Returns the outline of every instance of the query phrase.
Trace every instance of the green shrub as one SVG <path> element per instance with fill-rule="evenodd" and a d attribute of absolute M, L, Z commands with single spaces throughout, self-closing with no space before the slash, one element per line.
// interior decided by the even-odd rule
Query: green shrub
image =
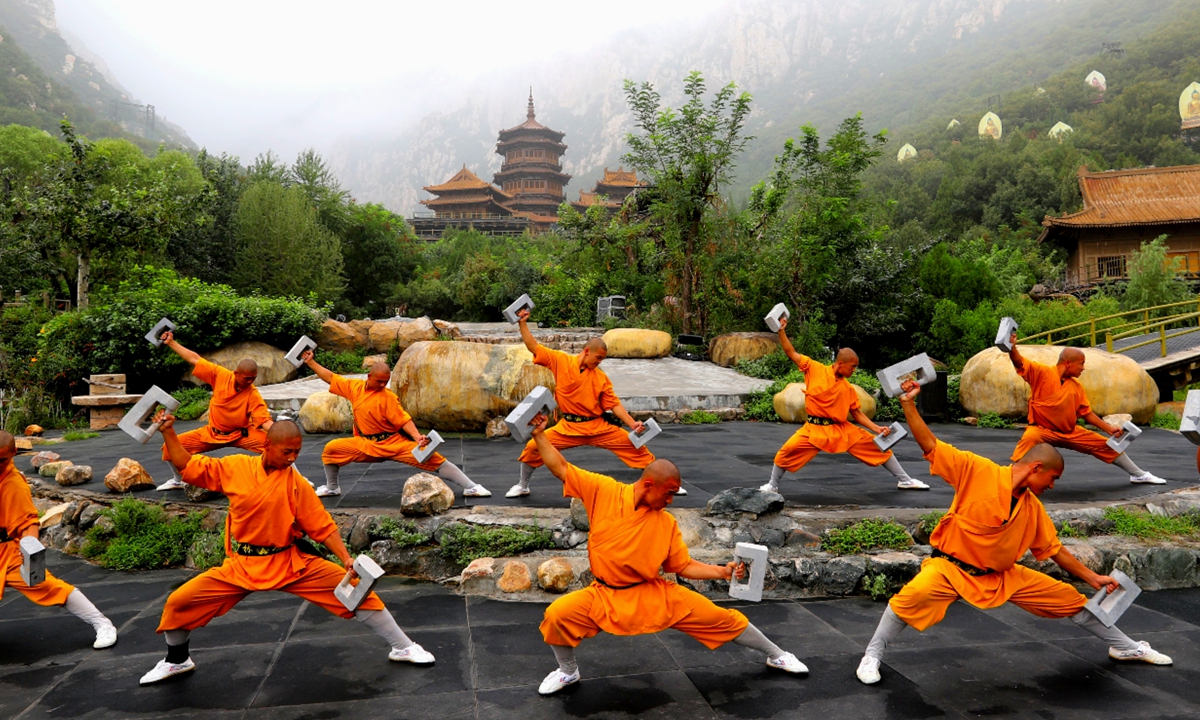
<path fill-rule="evenodd" d="M 904 419 L 904 413 L 898 399 L 889 397 L 882 392 L 882 387 L 877 378 L 874 374 L 860 368 L 855 370 L 848 380 L 853 384 L 857 385 L 875 398 L 876 402 L 876 412 L 874 422 L 882 424 Z"/>
<path fill-rule="evenodd" d="M 218 532 L 202 532 L 197 535 L 191 544 L 188 553 L 191 557 L 196 569 L 202 572 L 222 564 L 226 558 L 224 529 Z"/>
<path fill-rule="evenodd" d="M 169 518 L 160 506 L 127 497 L 99 514 L 112 520 L 112 528 L 96 527 L 89 529 L 83 551 L 84 556 L 94 560 L 105 568 L 119 570 L 139 570 L 181 566 L 185 563 L 188 550 L 201 531 L 200 523 L 203 516 L 199 513 L 191 513 L 184 518 Z"/>
<path fill-rule="evenodd" d="M 193 420 L 202 416 L 208 409 L 213 393 L 205 388 L 182 388 L 171 393 L 172 397 L 181 403 L 174 413 L 175 417 L 181 420 Z"/>
<path fill-rule="evenodd" d="M 1114 523 L 1111 534 L 1127 535 L 1147 539 L 1164 538 L 1176 536 L 1193 536 L 1200 533 L 1200 518 L 1194 515 L 1185 515 L 1170 517 L 1152 515 L 1144 511 L 1120 507 L 1105 508 L 1104 517 Z"/>
<path fill-rule="evenodd" d="M 334 353 L 330 351 L 318 349 L 314 354 L 314 359 L 322 366 L 337 374 L 343 375 L 364 373 L 363 360 L 369 353 L 364 350 L 358 350 L 341 353 Z M 301 369 L 301 375 L 305 376 L 313 374 L 306 364 Z"/>
<path fill-rule="evenodd" d="M 984 428 L 988 428 L 1009 429 L 1013 427 L 1012 423 L 995 412 L 982 413 L 978 418 L 977 427 Z"/>
<path fill-rule="evenodd" d="M 1156 413 L 1151 423 L 1151 427 L 1168 429 L 1173 430 L 1179 430 L 1181 418 L 1173 413 L 1169 412 L 1156 412 Z"/>
<path fill-rule="evenodd" d="M 686 424 L 714 424 L 720 422 L 720 418 L 714 413 L 702 410 L 698 410 L 686 413 L 680 416 L 681 423 Z"/>
<path fill-rule="evenodd" d="M 400 549 L 412 547 L 427 543 L 431 540 L 431 536 L 410 520 L 397 520 L 391 517 L 383 517 L 377 524 L 373 530 L 372 535 L 390 540 Z"/>
<path fill-rule="evenodd" d="M 919 530 L 926 535 L 931 535 L 932 533 L 946 513 L 946 511 L 937 510 L 939 511 L 932 511 L 923 515 L 919 519 Z"/>
<path fill-rule="evenodd" d="M 869 593 L 873 600 L 878 602 L 889 599 L 894 593 L 892 588 L 892 584 L 884 574 L 873 574 L 867 573 L 863 579 L 863 587 L 865 591 Z"/>
<path fill-rule="evenodd" d="M 756 360 L 742 361 L 735 364 L 734 369 L 741 374 L 762 379 L 775 380 L 786 376 L 797 369 L 795 364 L 780 348 L 775 351 Z"/>
<path fill-rule="evenodd" d="M 820 549 L 838 555 L 852 555 L 876 548 L 902 549 L 911 545 L 911 539 L 903 526 L 893 521 L 873 518 L 865 518 L 845 528 L 830 530 L 822 540 Z"/>
<path fill-rule="evenodd" d="M 89 439 L 99 437 L 99 433 L 90 431 L 71 430 L 64 433 L 63 438 L 66 441 L 75 441 Z"/>
<path fill-rule="evenodd" d="M 443 557 L 463 566 L 481 557 L 502 557 L 552 547 L 551 532 L 547 529 L 530 526 L 478 526 L 463 524 L 455 524 L 445 529 L 439 540 Z"/>

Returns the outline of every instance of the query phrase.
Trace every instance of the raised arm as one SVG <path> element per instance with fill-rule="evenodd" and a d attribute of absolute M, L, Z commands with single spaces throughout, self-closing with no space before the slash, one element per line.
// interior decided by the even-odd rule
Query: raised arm
<path fill-rule="evenodd" d="M 195 365 L 201 358 L 199 354 L 187 348 L 176 342 L 172 331 L 168 330 L 162 333 L 160 337 L 164 344 L 191 365 Z"/>
<path fill-rule="evenodd" d="M 333 374 L 329 369 L 325 368 L 315 361 L 313 350 L 306 350 L 300 355 L 301 359 L 319 378 L 327 383 L 332 383 Z"/>
<path fill-rule="evenodd" d="M 787 356 L 799 367 L 802 363 L 803 356 L 795 350 L 786 333 L 786 327 L 789 320 L 782 316 L 779 321 L 780 327 L 778 331 L 778 335 L 781 347 Z"/>
<path fill-rule="evenodd" d="M 902 384 L 903 394 L 899 396 L 899 401 L 905 414 L 905 420 L 913 437 L 921 448 L 924 453 L 929 453 L 936 447 L 937 439 L 919 413 L 916 407 L 915 400 L 920 391 L 920 387 L 915 381 L 909 380 Z"/>
<path fill-rule="evenodd" d="M 534 427 L 532 434 L 539 453 L 547 469 L 556 477 L 561 480 L 566 472 L 569 464 L 558 450 L 551 443 L 544 433 L 549 421 L 547 416 L 538 413 L 531 423 Z"/>
<path fill-rule="evenodd" d="M 155 422 L 159 423 L 159 430 L 163 437 L 170 461 L 177 471 L 182 472 L 191 460 L 192 456 L 182 445 L 174 428 L 175 417 L 164 410 L 155 415 Z"/>
<path fill-rule="evenodd" d="M 527 323 L 530 313 L 529 308 L 523 308 L 517 312 L 519 332 L 524 343 L 528 351 L 536 355 L 538 344 L 528 327 Z"/>
<path fill-rule="evenodd" d="M 1009 353 L 1010 359 L 1015 369 L 1019 372 L 1024 368 L 1024 361 L 1018 350 L 1017 341 L 1017 332 L 1013 331 L 1010 336 L 1009 341 L 1012 348 Z"/>

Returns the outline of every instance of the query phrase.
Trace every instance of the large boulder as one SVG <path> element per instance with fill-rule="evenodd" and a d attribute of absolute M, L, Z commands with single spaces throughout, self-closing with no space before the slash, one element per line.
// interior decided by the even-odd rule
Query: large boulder
<path fill-rule="evenodd" d="M 1131 415 L 1135 423 L 1148 423 L 1154 418 L 1160 391 L 1148 374 L 1132 358 L 1092 348 L 1085 348 L 1085 370 L 1079 379 L 1085 390 L 1094 412 L 1101 416 L 1119 413 Z M 1028 384 L 1017 375 L 1008 356 L 994 347 L 976 354 L 964 367 L 960 383 L 960 402 L 971 415 L 993 412 L 1008 418 L 1026 417 L 1031 393 Z M 1061 347 L 1041 345 L 1022 345 L 1018 347 L 1022 356 L 1032 361 L 1052 366 L 1056 364 Z"/>
<path fill-rule="evenodd" d="M 439 334 L 438 329 L 428 317 L 422 317 L 400 323 L 396 338 L 399 351 L 402 353 L 416 342 L 436 340 Z"/>
<path fill-rule="evenodd" d="M 457 324 L 442 320 L 433 320 L 433 323 L 440 336 L 455 339 L 462 337 L 463 333 Z"/>
<path fill-rule="evenodd" d="M 388 352 L 393 344 L 396 340 L 400 324 L 398 321 L 383 321 L 373 323 L 368 330 L 368 350 L 375 352 Z"/>
<path fill-rule="evenodd" d="M 315 338 L 319 348 L 337 353 L 351 352 L 357 349 L 359 345 L 359 335 L 351 325 L 328 318 L 322 325 Z"/>
<path fill-rule="evenodd" d="M 709 342 L 709 358 L 713 363 L 726 367 L 731 367 L 742 361 L 755 360 L 770 354 L 780 347 L 778 337 L 775 333 L 761 332 L 736 332 L 716 336 Z"/>
<path fill-rule="evenodd" d="M 356 334 L 358 341 L 358 346 L 363 349 L 369 349 L 369 333 L 370 329 L 375 323 L 375 321 L 369 320 L 351 320 L 348 324 Z"/>
<path fill-rule="evenodd" d="M 543 385 L 553 390 L 555 381 L 549 370 L 532 364 L 532 356 L 523 345 L 495 345 L 476 343 L 431 341 L 415 343 L 404 352 L 393 370 L 391 388 L 419 426 L 436 428 L 441 431 L 482 431 L 493 418 L 505 416 L 536 386 Z"/>
<path fill-rule="evenodd" d="M 116 465 L 105 477 L 105 485 L 111 492 L 124 493 L 143 490 L 151 490 L 155 488 L 155 483 L 153 479 L 140 463 L 129 458 L 121 458 Z"/>
<path fill-rule="evenodd" d="M 575 578 L 574 569 L 566 559 L 561 557 L 556 557 L 545 561 L 538 567 L 537 576 L 539 586 L 544 590 L 554 593 L 561 593 L 566 591 Z"/>
<path fill-rule="evenodd" d="M 307 434 L 342 434 L 351 432 L 353 420 L 352 406 L 348 399 L 324 391 L 318 391 L 307 398 L 300 410 L 298 422 Z"/>
<path fill-rule="evenodd" d="M 672 348 L 671 335 L 662 331 L 631 328 L 618 328 L 604 332 L 603 339 L 607 347 L 607 357 L 614 358 L 658 358 L 665 357 L 670 354 Z"/>
<path fill-rule="evenodd" d="M 252 341 L 238 343 L 210 352 L 202 354 L 204 358 L 217 365 L 233 371 L 241 361 L 247 359 L 254 360 L 258 366 L 258 375 L 254 385 L 263 386 L 290 381 L 297 376 L 299 369 L 293 366 L 285 359 L 286 351 L 261 342 Z M 184 376 L 183 381 L 199 387 L 203 384 L 188 370 Z"/>
<path fill-rule="evenodd" d="M 806 392 L 806 383 L 791 383 L 773 397 L 773 403 L 774 409 L 783 422 L 794 423 L 803 423 L 807 421 L 807 415 L 805 407 Z M 874 398 L 859 386 L 850 383 L 858 397 L 862 412 L 869 418 L 873 420 L 876 413 L 876 402 Z"/>
<path fill-rule="evenodd" d="M 453 505 L 455 497 L 453 491 L 438 477 L 429 473 L 422 472 L 414 475 L 407 479 L 402 489 L 401 510 L 405 515 L 425 516 L 443 513 Z"/>

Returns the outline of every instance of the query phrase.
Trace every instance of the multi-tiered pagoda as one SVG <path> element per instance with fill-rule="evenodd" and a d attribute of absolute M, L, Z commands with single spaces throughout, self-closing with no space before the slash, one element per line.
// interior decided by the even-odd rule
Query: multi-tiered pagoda
<path fill-rule="evenodd" d="M 526 122 L 500 132 L 495 152 L 504 158 L 502 168 L 494 175 L 493 183 L 515 199 L 508 205 L 515 214 L 526 214 L 537 229 L 547 229 L 557 221 L 557 212 L 565 197 L 564 189 L 572 176 L 562 173 L 561 158 L 567 147 L 562 141 L 566 134 L 549 128 L 536 121 L 533 97 L 530 91 Z"/>
<path fill-rule="evenodd" d="M 626 199 L 634 190 L 646 186 L 638 180 L 636 170 L 626 171 L 621 167 L 616 171 L 610 171 L 606 166 L 603 178 L 597 181 L 591 192 L 580 190 L 580 200 L 571 204 L 581 212 L 594 205 L 601 204 L 610 211 L 620 208 Z"/>

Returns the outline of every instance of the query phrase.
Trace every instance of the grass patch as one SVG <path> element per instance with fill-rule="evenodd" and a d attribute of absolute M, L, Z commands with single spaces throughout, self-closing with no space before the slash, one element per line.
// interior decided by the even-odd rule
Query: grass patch
<path fill-rule="evenodd" d="M 553 546 L 550 530 L 538 527 L 528 526 L 479 526 L 456 524 L 447 528 L 440 538 L 441 550 L 444 557 L 460 565 L 467 565 L 474 560 L 483 557 L 503 557 L 536 550 L 549 548 Z"/>
<path fill-rule="evenodd" d="M 932 533 L 946 513 L 946 511 L 933 511 L 920 516 L 918 524 L 918 529 L 926 535 L 931 535 Z"/>
<path fill-rule="evenodd" d="M 63 438 L 66 441 L 75 441 L 89 439 L 99 437 L 100 433 L 92 431 L 76 430 L 71 430 L 64 433 Z"/>
<path fill-rule="evenodd" d="M 1011 429 L 1013 427 L 1013 423 L 996 413 L 991 412 L 981 414 L 978 418 L 977 427 L 984 428 Z"/>
<path fill-rule="evenodd" d="M 691 411 L 680 416 L 680 422 L 684 424 L 715 424 L 720 422 L 720 418 L 714 413 L 702 410 Z"/>
<path fill-rule="evenodd" d="M 222 564 L 226 558 L 225 545 L 225 534 L 223 529 L 218 532 L 200 532 L 193 541 L 189 549 L 189 553 L 197 570 L 202 572 Z"/>
<path fill-rule="evenodd" d="M 88 531 L 83 549 L 84 556 L 95 561 L 103 567 L 118 570 L 139 570 L 182 566 L 186 562 L 187 552 L 201 531 L 200 523 L 203 516 L 199 513 L 191 513 L 184 518 L 170 518 L 160 506 L 146 503 L 129 497 L 99 513 L 113 522 L 111 527 L 93 527 Z"/>
<path fill-rule="evenodd" d="M 1200 518 L 1194 515 L 1184 515 L 1173 517 L 1156 516 L 1143 511 L 1117 507 L 1110 507 L 1105 510 L 1104 517 L 1115 524 L 1110 533 L 1149 539 L 1200 535 Z"/>
<path fill-rule="evenodd" d="M 212 395 L 211 391 L 201 388 L 183 388 L 170 394 L 181 403 L 174 413 L 175 417 L 181 420 L 194 420 L 202 416 L 208 409 Z"/>
<path fill-rule="evenodd" d="M 821 543 L 821 550 L 840 555 L 851 555 L 875 548 L 902 549 L 911 545 L 911 539 L 903 526 L 893 521 L 873 518 L 865 518 L 845 528 L 830 530 Z"/>
<path fill-rule="evenodd" d="M 1174 430 L 1179 430 L 1181 419 L 1173 413 L 1167 412 L 1156 412 L 1150 427 Z"/>
<path fill-rule="evenodd" d="M 391 517 L 384 517 L 376 525 L 372 534 L 382 539 L 390 540 L 400 549 L 414 547 L 429 542 L 431 535 L 425 532 L 417 525 L 411 521 L 405 520 L 397 520 Z"/>

